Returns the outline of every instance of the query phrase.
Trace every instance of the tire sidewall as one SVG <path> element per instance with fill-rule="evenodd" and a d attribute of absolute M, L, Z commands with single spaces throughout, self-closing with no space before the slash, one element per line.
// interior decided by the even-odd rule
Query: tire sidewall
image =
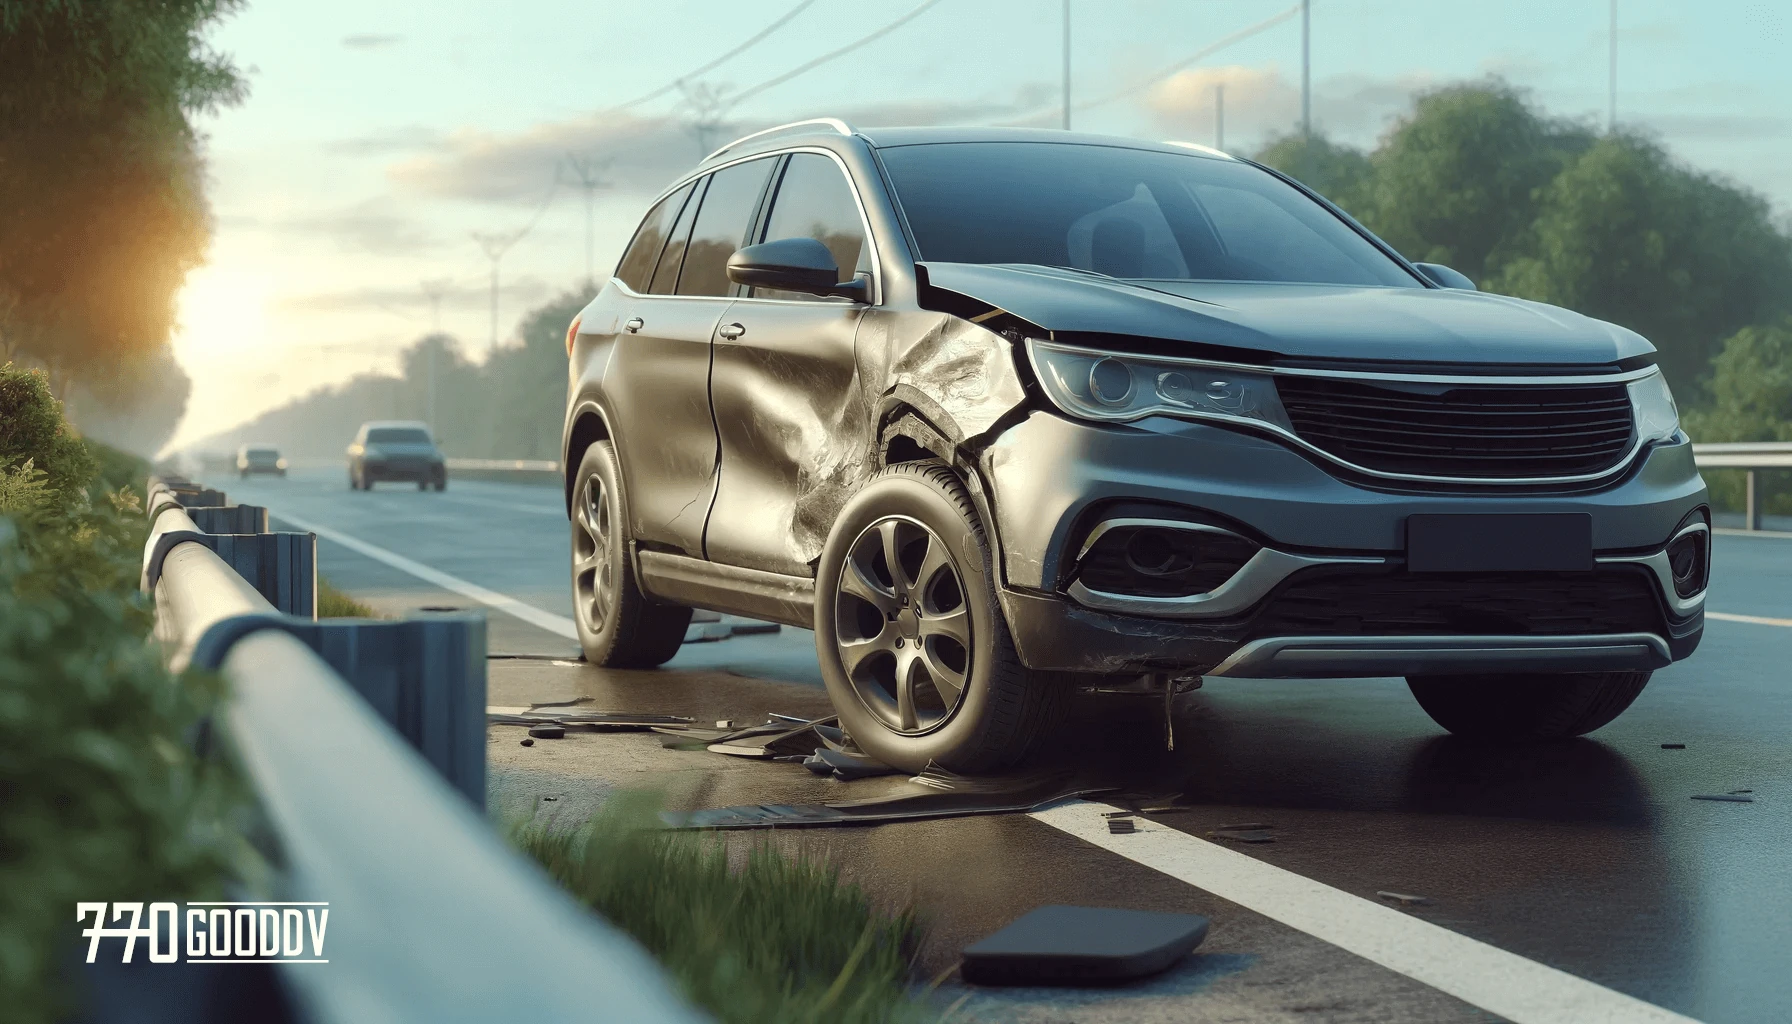
<path fill-rule="evenodd" d="M 817 572 L 814 628 L 821 675 L 843 727 L 869 756 L 907 770 L 920 770 L 930 761 L 950 763 L 957 752 L 973 747 L 981 740 L 989 708 L 991 672 L 1007 650 L 1007 631 L 989 583 L 988 554 L 976 527 L 941 488 L 917 474 L 885 472 L 856 494 L 842 510 L 825 545 Z M 836 615 L 839 579 L 853 543 L 868 526 L 889 516 L 905 516 L 924 524 L 944 543 L 960 574 L 973 631 L 969 674 L 962 699 L 947 721 L 922 735 L 906 736 L 892 732 L 873 711 L 865 706 L 838 658 Z"/>
<path fill-rule="evenodd" d="M 608 564 L 612 596 L 610 613 L 601 631 L 594 632 L 586 625 L 584 609 L 575 605 L 573 618 L 580 642 L 588 660 L 597 664 L 615 643 L 619 616 L 622 574 L 631 570 L 624 562 L 624 517 L 623 500 L 614 450 L 608 442 L 600 441 L 587 447 L 575 473 L 569 545 L 569 571 L 577 550 L 579 528 L 576 522 L 577 508 L 583 500 L 588 478 L 596 475 L 603 483 L 606 500 L 609 504 L 612 524 Z M 580 601 L 576 577 L 572 581 L 575 604 Z"/>

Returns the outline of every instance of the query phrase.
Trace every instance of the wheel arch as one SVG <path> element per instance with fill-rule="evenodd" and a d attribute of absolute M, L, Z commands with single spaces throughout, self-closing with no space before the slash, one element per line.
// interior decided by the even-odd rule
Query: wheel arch
<path fill-rule="evenodd" d="M 563 448 L 562 467 L 564 499 L 567 514 L 570 520 L 573 497 L 573 488 L 578 465 L 585 451 L 592 445 L 600 441 L 614 439 L 607 418 L 601 407 L 594 402 L 584 402 L 577 408 L 570 419 Z"/>

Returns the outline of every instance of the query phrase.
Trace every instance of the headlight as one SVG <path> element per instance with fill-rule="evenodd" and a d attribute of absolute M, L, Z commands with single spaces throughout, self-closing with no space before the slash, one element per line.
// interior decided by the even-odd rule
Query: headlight
<path fill-rule="evenodd" d="M 1679 423 L 1676 404 L 1664 376 L 1659 372 L 1629 383 L 1628 390 L 1639 440 L 1644 443 L 1672 439 L 1678 431 Z"/>
<path fill-rule="evenodd" d="M 1089 420 L 1128 421 L 1152 415 L 1221 419 L 1261 423 L 1293 432 L 1270 376 L 1182 360 L 1075 348 L 1038 339 L 1028 339 L 1028 352 L 1042 385 L 1053 403 L 1065 413 Z"/>

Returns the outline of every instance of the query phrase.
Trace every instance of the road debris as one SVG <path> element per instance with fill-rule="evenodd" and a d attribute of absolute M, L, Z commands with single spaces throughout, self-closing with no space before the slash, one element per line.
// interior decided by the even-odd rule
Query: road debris
<path fill-rule="evenodd" d="M 563 739 L 566 733 L 564 726 L 544 724 L 530 727 L 528 731 L 530 737 L 537 739 Z"/>
<path fill-rule="evenodd" d="M 1749 795 L 1750 791 L 1740 791 L 1732 793 L 1716 794 L 1692 794 L 1691 799 L 1697 800 L 1721 802 L 1754 802 L 1753 796 Z"/>
<path fill-rule="evenodd" d="M 1209 919 L 1196 915 L 1137 910 L 1054 905 L 1038 908 L 964 950 L 959 974 L 968 983 L 983 985 L 1106 985 L 1160 973 L 1187 955 L 1203 941 L 1209 929 Z"/>
<path fill-rule="evenodd" d="M 1660 745 L 1661 749 L 1676 750 L 1686 749 L 1686 744 L 1677 742 L 1665 742 Z"/>
<path fill-rule="evenodd" d="M 532 747 L 535 741 L 531 738 L 525 738 L 519 741 L 519 745 L 526 747 Z"/>
<path fill-rule="evenodd" d="M 1130 817 L 1109 817 L 1107 822 L 1109 834 L 1131 834 L 1137 831 L 1135 818 Z"/>
<path fill-rule="evenodd" d="M 897 774 L 900 770 L 868 757 L 839 751 L 825 746 L 815 750 L 810 756 L 800 759 L 803 766 L 818 775 L 831 776 L 842 781 L 853 781 L 857 779 Z"/>
<path fill-rule="evenodd" d="M 1272 825 L 1251 824 L 1247 825 L 1221 826 L 1206 833 L 1207 838 L 1221 841 L 1251 844 L 1270 843 L 1275 842 L 1275 838 L 1271 833 Z"/>
<path fill-rule="evenodd" d="M 1060 774 L 981 779 L 958 776 L 932 766 L 892 794 L 874 798 L 807 805 L 746 805 L 700 810 L 662 812 L 662 819 L 671 828 L 724 830 L 869 824 L 978 815 L 1026 812 L 1067 799 L 1112 792 L 1113 788 Z"/>
<path fill-rule="evenodd" d="M 656 727 L 687 725 L 694 720 L 684 716 L 619 712 L 601 712 L 577 710 L 578 706 L 593 701 L 592 697 L 580 697 L 569 700 L 534 704 L 524 707 L 488 706 L 486 710 L 488 724 L 529 726 L 544 724 L 595 731 L 620 730 L 648 730 Z"/>
<path fill-rule="evenodd" d="M 1377 891 L 1376 895 L 1386 900 L 1410 906 L 1430 905 L 1432 900 L 1423 896 L 1399 893 L 1390 891 Z"/>

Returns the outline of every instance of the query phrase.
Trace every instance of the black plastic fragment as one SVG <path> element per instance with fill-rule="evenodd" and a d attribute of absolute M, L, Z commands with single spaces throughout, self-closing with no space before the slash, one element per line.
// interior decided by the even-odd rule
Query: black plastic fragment
<path fill-rule="evenodd" d="M 801 763 L 817 775 L 836 777 L 844 781 L 895 774 L 900 770 L 862 755 L 850 754 L 827 747 L 817 749 Z"/>
<path fill-rule="evenodd" d="M 965 950 L 959 973 L 969 983 L 985 985 L 1088 985 L 1113 984 L 1162 972 L 1202 943 L 1210 926 L 1207 918 L 1196 915 L 1136 910 L 1055 905 L 1038 908 Z"/>
<path fill-rule="evenodd" d="M 533 725 L 528 731 L 530 737 L 538 739 L 563 739 L 566 731 L 563 726 L 552 724 Z"/>
<path fill-rule="evenodd" d="M 997 779 L 969 779 L 934 770 L 911 779 L 909 784 L 890 796 L 812 805 L 748 805 L 682 812 L 662 812 L 662 818 L 670 828 L 721 830 L 866 824 L 1029 811 L 1067 799 L 1108 792 L 1114 788 L 1058 775 Z"/>

